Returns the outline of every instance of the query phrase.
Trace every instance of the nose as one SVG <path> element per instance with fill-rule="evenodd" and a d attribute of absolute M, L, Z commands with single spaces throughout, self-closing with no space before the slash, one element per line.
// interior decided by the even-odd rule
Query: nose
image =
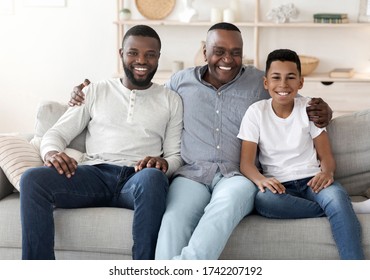
<path fill-rule="evenodd" d="M 231 59 L 233 59 L 231 54 L 229 53 L 231 52 L 225 51 L 223 56 L 222 58 L 225 62 L 229 62 L 233 60 Z"/>
<path fill-rule="evenodd" d="M 136 62 L 140 64 L 142 64 L 146 62 L 146 59 L 145 54 L 141 54 L 139 53 L 136 58 Z"/>
<path fill-rule="evenodd" d="M 280 81 L 280 86 L 285 87 L 287 84 L 288 86 L 288 80 L 284 78 L 283 77 Z"/>

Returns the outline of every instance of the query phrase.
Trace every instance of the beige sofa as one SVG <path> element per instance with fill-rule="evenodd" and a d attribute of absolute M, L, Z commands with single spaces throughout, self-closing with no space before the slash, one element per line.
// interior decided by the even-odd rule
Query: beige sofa
<path fill-rule="evenodd" d="M 281 220 L 267 219 L 257 215 L 250 215 L 242 220 L 233 233 L 220 259 L 338 259 L 338 254 L 327 219 L 323 218 L 291 220 Z M 55 209 L 55 246 L 57 259 L 130 259 L 132 242 L 131 233 L 133 212 L 131 210 L 114 208 L 87 208 L 83 209 Z M 367 191 L 370 187 L 370 109 L 334 119 L 328 128 L 337 162 L 336 179 L 342 183 L 354 200 L 364 200 Z M 21 164 L 27 161 L 35 165 L 41 164 L 40 159 L 33 159 L 33 153 L 28 154 L 28 148 L 35 149 L 26 141 L 21 141 L 18 136 L 0 136 L 0 255 L 0 259 L 21 259 L 21 231 L 19 209 L 19 194 L 16 190 L 18 180 L 23 170 L 29 167 Z M 52 102 L 44 102 L 40 107 L 38 111 L 35 136 L 40 138 L 45 132 L 59 117 L 66 110 L 66 106 Z M 363 242 L 366 258 L 370 260 L 370 214 L 358 214 L 363 232 Z M 83 141 L 84 134 L 70 144 L 73 149 L 84 149 Z M 21 155 L 13 163 L 6 162 L 8 157 L 14 155 L 7 146 L 9 145 Z M 11 170 L 13 166 L 19 164 L 18 168 Z M 20 144 L 14 145 L 19 140 Z"/>

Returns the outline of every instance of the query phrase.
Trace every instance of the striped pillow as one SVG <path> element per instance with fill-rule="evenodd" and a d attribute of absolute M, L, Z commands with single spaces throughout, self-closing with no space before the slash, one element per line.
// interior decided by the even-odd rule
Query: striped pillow
<path fill-rule="evenodd" d="M 32 167 L 42 166 L 43 162 L 36 148 L 25 139 L 18 136 L 10 136 L 0 135 L 0 166 L 6 176 L 12 185 L 19 191 L 19 183 L 21 175 L 28 169 Z"/>

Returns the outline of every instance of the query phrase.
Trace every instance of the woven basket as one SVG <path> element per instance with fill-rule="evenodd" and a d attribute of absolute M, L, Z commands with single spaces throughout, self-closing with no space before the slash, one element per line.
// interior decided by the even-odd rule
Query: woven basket
<path fill-rule="evenodd" d="M 307 76 L 311 74 L 317 67 L 319 63 L 319 59 L 315 57 L 303 55 L 299 55 L 299 56 L 301 63 L 301 72 L 302 76 Z"/>
<path fill-rule="evenodd" d="M 148 19 L 153 20 L 159 20 L 163 19 L 169 15 L 173 9 L 175 5 L 176 1 L 174 0 L 154 0 L 156 1 L 150 0 L 135 0 L 136 6 L 138 10 L 142 15 Z"/>

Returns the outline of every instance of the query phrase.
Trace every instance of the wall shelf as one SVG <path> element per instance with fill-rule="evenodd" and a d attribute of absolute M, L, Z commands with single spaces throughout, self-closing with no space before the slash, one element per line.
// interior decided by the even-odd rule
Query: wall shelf
<path fill-rule="evenodd" d="M 300 93 L 303 95 L 321 97 L 331 106 L 336 116 L 362 109 L 370 108 L 370 73 L 357 73 L 351 78 L 330 78 L 328 73 L 314 73 L 305 77 L 305 84 Z M 253 55 L 254 65 L 259 68 L 260 31 L 270 28 L 270 29 L 277 28 L 279 29 L 284 28 L 290 29 L 311 28 L 318 32 L 322 29 L 333 29 L 370 28 L 370 23 L 361 23 L 355 22 L 336 24 L 325 23 L 303 22 L 277 23 L 264 21 L 260 19 L 260 15 L 261 11 L 260 6 L 263 2 L 259 0 L 255 0 L 254 9 L 254 20 L 246 22 L 234 22 L 234 24 L 240 28 L 250 28 L 253 32 L 253 41 L 254 51 Z M 154 26 L 182 27 L 187 28 L 206 27 L 210 27 L 213 23 L 206 21 L 202 21 L 186 23 L 174 20 L 130 20 L 120 21 L 117 13 L 117 18 L 114 22 L 117 27 L 117 47 L 119 50 L 125 30 L 131 26 L 139 24 L 148 24 Z M 165 83 L 169 78 L 172 71 L 157 71 L 153 80 L 158 83 Z M 117 12 L 124 7 L 124 0 L 117 0 Z M 118 59 L 117 68 L 118 73 L 122 73 L 121 59 Z"/>
<path fill-rule="evenodd" d="M 252 59 L 254 60 L 254 65 L 259 68 L 259 43 L 260 29 L 271 28 L 310 28 L 327 29 L 336 28 L 334 29 L 343 28 L 370 28 L 370 23 L 361 23 L 355 22 L 336 24 L 325 23 L 303 22 L 277 23 L 260 20 L 260 6 L 262 2 L 261 0 L 255 0 L 254 11 L 254 21 L 244 22 L 234 22 L 235 25 L 239 27 L 252 28 L 254 33 L 254 37 L 253 41 L 254 51 Z M 117 12 L 117 18 L 114 22 L 117 26 L 117 37 L 118 49 L 119 49 L 126 28 L 133 25 L 142 24 L 148 24 L 153 26 L 196 27 L 210 27 L 213 23 L 206 21 L 199 21 L 186 23 L 174 20 L 119 20 L 119 16 Z M 117 0 L 117 11 L 123 9 L 125 0 Z M 118 72 L 121 72 L 121 62 L 119 59 L 117 67 Z"/>

